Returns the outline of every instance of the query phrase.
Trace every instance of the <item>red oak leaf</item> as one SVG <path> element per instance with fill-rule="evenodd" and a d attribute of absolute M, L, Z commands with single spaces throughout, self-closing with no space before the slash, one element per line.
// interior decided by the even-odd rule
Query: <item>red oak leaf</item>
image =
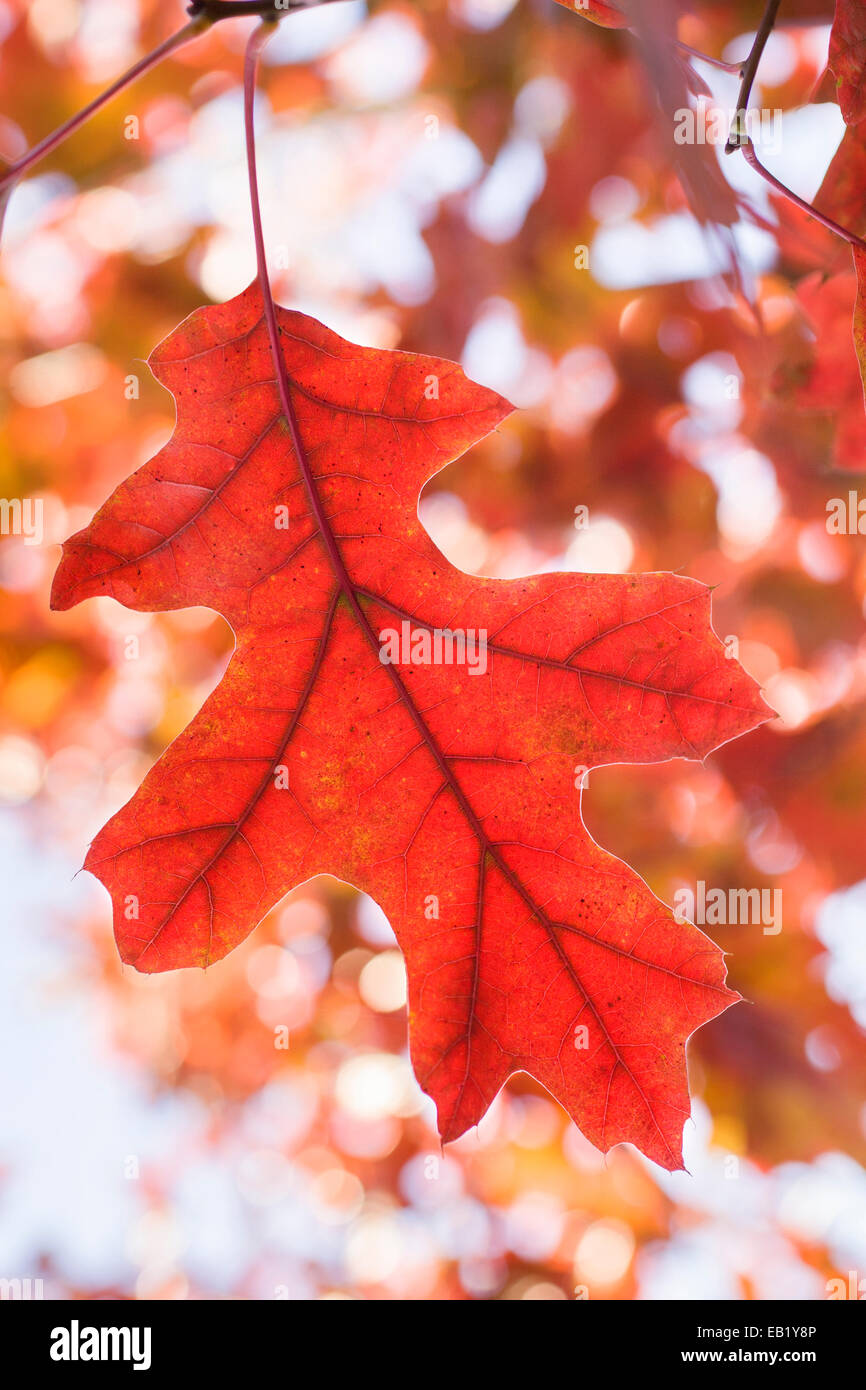
<path fill-rule="evenodd" d="M 866 7 L 861 0 L 837 0 L 829 47 L 829 64 L 836 81 L 839 102 L 846 124 L 858 124 L 866 115 Z"/>
<path fill-rule="evenodd" d="M 408 963 L 411 1055 L 420 1084 L 436 1101 L 442 1138 L 450 1141 L 478 1122 L 509 1075 L 527 1070 L 558 1098 L 590 1140 L 603 1149 L 627 1139 L 669 1169 L 681 1166 L 681 1136 L 689 1105 L 684 1045 L 692 1030 L 733 1003 L 720 950 L 692 925 L 678 922 L 632 870 L 594 844 L 584 826 L 579 805 L 583 769 L 613 762 L 698 757 L 768 717 L 756 687 L 711 632 L 707 588 L 668 573 L 616 576 L 546 574 L 507 582 L 462 574 L 442 556 L 417 520 L 417 497 L 426 480 L 505 418 L 509 404 L 441 359 L 359 348 L 299 313 L 277 310 L 290 387 L 282 414 L 259 289 L 254 286 L 226 305 L 197 311 L 155 351 L 150 364 L 177 401 L 178 422 L 171 443 L 115 491 L 87 528 L 66 542 L 51 601 L 61 610 L 97 593 L 146 611 L 205 604 L 224 614 L 236 632 L 237 647 L 220 685 L 127 804 L 96 837 L 85 864 L 111 891 L 119 953 L 143 972 L 209 964 L 231 951 L 286 892 L 315 874 L 330 873 L 369 892 L 388 914 Z"/>

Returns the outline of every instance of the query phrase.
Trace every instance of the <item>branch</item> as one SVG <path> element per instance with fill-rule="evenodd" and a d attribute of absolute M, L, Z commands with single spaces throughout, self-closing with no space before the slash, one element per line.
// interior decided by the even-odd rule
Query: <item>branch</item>
<path fill-rule="evenodd" d="M 195 18 L 142 58 L 131 67 L 89 104 L 9 166 L 0 177 L 0 190 L 13 183 L 24 173 L 60 145 L 113 97 L 140 76 L 156 65 L 165 57 L 206 30 L 212 21 L 208 18 Z"/>
<path fill-rule="evenodd" d="M 759 159 L 747 128 L 747 118 L 752 87 L 762 55 L 775 23 L 782 0 L 767 0 L 766 7 L 751 50 L 744 66 L 736 111 L 725 149 L 726 154 L 739 148 L 750 167 L 781 195 L 830 231 L 846 241 L 853 247 L 866 252 L 866 241 L 817 209 L 794 192 L 768 171 Z"/>
<path fill-rule="evenodd" d="M 223 19 L 246 16 L 261 16 L 265 22 L 277 23 L 284 15 L 330 3 L 336 0 L 254 0 L 250 3 L 243 0 L 193 0 L 187 9 L 191 21 L 138 61 L 83 109 L 29 150 L 0 174 L 0 192 L 9 191 L 19 177 L 53 151 L 84 124 L 110 100 L 132 82 L 155 66 L 165 57 L 204 32 L 213 24 Z"/>
<path fill-rule="evenodd" d="M 725 148 L 725 153 L 730 153 L 751 143 L 746 130 L 746 120 L 752 88 L 760 61 L 775 24 L 781 0 L 767 0 L 766 7 L 751 50 L 742 69 L 742 79 L 732 126 Z"/>
<path fill-rule="evenodd" d="M 226 18 L 241 17 L 258 17 L 264 21 L 276 22 L 285 15 L 307 9 L 317 8 L 325 4 L 338 2 L 335 0 L 191 0 L 187 12 L 192 16 L 206 16 L 212 23 Z"/>

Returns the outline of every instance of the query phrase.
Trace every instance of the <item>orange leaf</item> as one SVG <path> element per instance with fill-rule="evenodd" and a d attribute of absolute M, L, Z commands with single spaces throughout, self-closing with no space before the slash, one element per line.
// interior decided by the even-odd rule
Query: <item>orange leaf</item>
<path fill-rule="evenodd" d="M 669 1169 L 681 1166 L 681 1133 L 689 1108 L 684 1044 L 694 1029 L 735 1002 L 720 950 L 693 925 L 678 922 L 632 870 L 594 844 L 580 816 L 582 770 L 607 763 L 699 757 L 768 717 L 756 687 L 711 632 L 709 589 L 680 576 L 544 574 L 507 582 L 465 575 L 444 559 L 418 521 L 417 499 L 424 482 L 509 414 L 509 404 L 442 359 L 356 347 L 302 314 L 277 310 L 289 385 L 290 419 L 282 415 L 259 288 L 224 305 L 197 311 L 155 351 L 151 366 L 177 400 L 178 422 L 170 444 L 114 492 L 86 530 L 67 541 L 52 593 L 56 609 L 100 593 L 145 611 L 205 604 L 223 613 L 237 633 L 237 647 L 220 686 L 90 848 L 85 864 L 111 891 L 120 955 L 143 972 L 214 963 L 237 945 L 287 890 L 327 872 L 368 891 L 386 911 L 407 959 L 412 1059 L 421 1085 L 436 1101 L 442 1138 L 452 1140 L 479 1121 L 509 1074 L 527 1070 L 556 1096 L 588 1137 L 602 1149 L 627 1139 Z"/>

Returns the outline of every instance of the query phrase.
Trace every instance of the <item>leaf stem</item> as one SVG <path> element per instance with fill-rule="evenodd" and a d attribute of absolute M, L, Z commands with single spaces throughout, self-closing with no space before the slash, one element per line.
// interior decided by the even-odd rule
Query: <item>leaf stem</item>
<path fill-rule="evenodd" d="M 250 36 L 246 50 L 244 66 L 244 106 L 245 140 L 258 281 L 263 301 L 263 311 L 269 339 L 281 408 L 287 424 L 295 453 L 303 473 L 305 455 L 297 420 L 290 396 L 288 378 L 282 351 L 274 301 L 271 290 L 264 240 L 257 170 L 254 119 L 255 90 L 260 56 L 275 27 L 272 20 L 263 20 Z M 336 575 L 345 593 L 353 596 L 351 582 L 331 530 L 327 523 L 317 491 L 305 477 L 311 505 Z"/>
<path fill-rule="evenodd" d="M 375 637 L 370 630 L 312 477 L 290 393 L 288 375 L 281 345 L 265 250 L 257 171 L 254 122 L 254 104 L 258 66 L 262 50 L 274 31 L 273 21 L 264 20 L 251 35 L 247 45 L 244 67 L 244 110 L 246 151 L 258 279 L 263 301 L 263 312 L 268 334 L 280 403 L 314 517 L 342 593 L 368 639 L 376 647 Z"/>
<path fill-rule="evenodd" d="M 725 153 L 730 153 L 739 148 L 745 149 L 746 144 L 750 142 L 745 126 L 751 93 L 758 67 L 765 48 L 774 27 L 780 6 L 782 0 L 767 0 L 764 12 L 750 52 L 742 69 L 742 79 L 731 129 L 725 148 Z"/>
<path fill-rule="evenodd" d="M 830 231 L 847 241 L 851 245 L 866 252 L 866 240 L 857 235 L 821 212 L 811 204 L 800 197 L 768 171 L 758 158 L 752 141 L 747 137 L 745 142 L 739 147 L 749 165 L 778 192 Z"/>

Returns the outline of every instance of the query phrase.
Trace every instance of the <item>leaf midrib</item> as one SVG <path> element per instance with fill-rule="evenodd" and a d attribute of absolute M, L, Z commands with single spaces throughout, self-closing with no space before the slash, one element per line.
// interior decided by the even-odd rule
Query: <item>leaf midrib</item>
<path fill-rule="evenodd" d="M 420 733 L 444 780 L 474 833 L 481 849 L 479 876 L 483 885 L 485 858 L 489 858 L 547 932 L 548 940 L 595 1019 L 616 1061 L 609 1082 L 608 1095 L 617 1066 L 622 1066 L 641 1098 L 669 1154 L 675 1157 L 641 1085 L 622 1057 L 591 997 L 558 939 L 552 923 L 490 840 L 466 795 L 453 773 L 435 737 L 423 719 L 394 665 L 386 662 L 383 667 L 394 684 L 402 705 Z M 286 365 L 280 347 L 280 334 L 272 299 L 269 303 L 265 300 L 265 317 L 282 411 L 288 425 L 294 451 L 316 522 L 341 591 L 379 663 L 379 642 L 360 604 L 359 587 L 352 580 L 325 512 L 306 453 L 293 404 Z M 467 1060 L 466 1075 L 451 1113 L 447 1132 L 461 1105 L 470 1069 L 475 1000 L 474 994 L 466 1029 Z M 477 985 L 483 917 L 483 900 L 479 891 L 475 928 L 475 980 Z"/>

